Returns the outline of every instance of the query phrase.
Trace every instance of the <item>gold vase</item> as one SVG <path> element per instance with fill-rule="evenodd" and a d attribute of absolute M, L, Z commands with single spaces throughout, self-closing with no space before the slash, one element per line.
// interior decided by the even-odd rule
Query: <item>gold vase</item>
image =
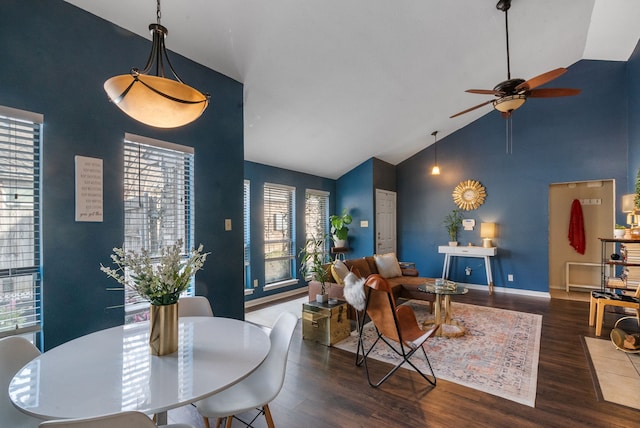
<path fill-rule="evenodd" d="M 150 334 L 149 338 L 150 354 L 159 356 L 171 354 L 178 350 L 178 302 L 170 305 L 150 305 Z"/>

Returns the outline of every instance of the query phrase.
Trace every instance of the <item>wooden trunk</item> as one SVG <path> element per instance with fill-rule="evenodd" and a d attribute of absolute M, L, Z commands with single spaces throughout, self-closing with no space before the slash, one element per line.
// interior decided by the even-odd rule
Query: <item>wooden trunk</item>
<path fill-rule="evenodd" d="M 347 316 L 347 306 L 345 301 L 339 301 L 336 303 L 323 303 L 313 302 L 303 303 L 303 308 L 302 313 L 303 317 L 303 338 L 315 341 L 328 346 L 332 345 L 348 337 L 350 333 L 350 322 Z"/>

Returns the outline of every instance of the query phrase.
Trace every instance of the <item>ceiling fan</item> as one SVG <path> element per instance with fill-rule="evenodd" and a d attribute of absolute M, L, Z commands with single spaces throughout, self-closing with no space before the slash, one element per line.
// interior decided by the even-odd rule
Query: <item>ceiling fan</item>
<path fill-rule="evenodd" d="M 558 68 L 547 72 L 527 80 L 516 78 L 512 79 L 510 71 L 509 41 L 508 26 L 508 11 L 511 6 L 511 0 L 500 0 L 495 7 L 505 13 L 506 46 L 507 58 L 507 80 L 499 83 L 491 90 L 479 89 L 469 89 L 465 92 L 486 95 L 493 95 L 498 98 L 489 100 L 453 115 L 450 118 L 456 117 L 492 103 L 495 109 L 499 111 L 504 118 L 509 118 L 514 111 L 523 105 L 528 98 L 540 98 L 570 96 L 576 95 L 580 93 L 580 89 L 560 88 L 537 88 L 557 78 L 566 72 L 567 68 Z"/>

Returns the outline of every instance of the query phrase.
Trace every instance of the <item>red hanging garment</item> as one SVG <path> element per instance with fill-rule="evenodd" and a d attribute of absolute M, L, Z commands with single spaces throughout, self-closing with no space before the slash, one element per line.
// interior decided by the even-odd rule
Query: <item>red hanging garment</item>
<path fill-rule="evenodd" d="M 574 199 L 572 203 L 570 218 L 568 237 L 570 244 L 579 254 L 585 254 L 586 245 L 583 215 L 581 205 L 579 199 Z"/>

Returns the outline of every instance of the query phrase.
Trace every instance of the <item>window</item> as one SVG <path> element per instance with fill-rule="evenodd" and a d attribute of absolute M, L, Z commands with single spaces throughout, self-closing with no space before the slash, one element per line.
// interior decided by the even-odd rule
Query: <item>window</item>
<path fill-rule="evenodd" d="M 0 337 L 39 331 L 40 327 L 41 278 L 40 227 L 40 147 L 43 116 L 9 108 L 0 107 L 0 307 Z"/>
<path fill-rule="evenodd" d="M 138 251 L 144 248 L 150 252 L 151 256 L 159 256 L 162 248 L 173 244 L 181 238 L 184 244 L 185 254 L 193 247 L 194 231 L 193 200 L 194 153 L 192 148 L 129 134 L 126 134 L 124 149 L 124 250 Z M 131 290 L 125 290 L 125 323 L 143 320 L 148 317 L 148 303 Z M 193 295 L 193 284 L 186 294 Z"/>
<path fill-rule="evenodd" d="M 324 252 L 322 259 L 327 259 L 328 243 L 325 238 L 329 231 L 329 192 L 307 189 L 305 193 L 305 241 L 312 238 L 324 240 L 322 247 Z M 308 252 L 314 250 L 311 248 L 307 248 Z"/>
<path fill-rule="evenodd" d="M 244 279 L 245 289 L 252 289 L 251 281 L 250 262 L 250 180 L 244 180 L 244 212 L 243 221 L 244 229 L 243 227 L 244 237 Z"/>
<path fill-rule="evenodd" d="M 264 187 L 264 221 L 265 261 L 265 285 L 274 284 L 294 279 L 295 265 L 295 223 L 294 219 L 295 207 L 295 188 L 286 186 L 266 183 Z"/>

